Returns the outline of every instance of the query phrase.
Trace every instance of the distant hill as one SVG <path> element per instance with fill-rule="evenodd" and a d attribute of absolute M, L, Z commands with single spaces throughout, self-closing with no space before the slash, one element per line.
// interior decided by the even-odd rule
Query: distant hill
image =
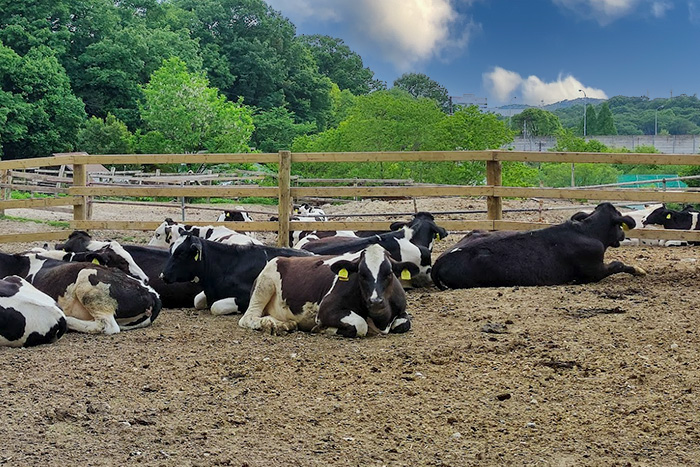
<path fill-rule="evenodd" d="M 637 97 L 615 96 L 608 99 L 580 98 L 553 103 L 540 107 L 557 115 L 564 127 L 580 131 L 582 127 L 583 109 L 584 104 L 591 104 L 595 111 L 599 111 L 602 103 L 607 102 L 611 112 L 616 130 L 618 135 L 696 135 L 700 134 L 700 100 L 696 95 L 690 96 L 682 94 L 668 98 L 660 98 L 650 99 L 645 96 Z M 512 117 L 527 108 L 538 107 L 533 105 L 513 104 L 490 108 L 487 110 L 505 117 Z M 587 118 L 594 119 L 590 114 Z"/>

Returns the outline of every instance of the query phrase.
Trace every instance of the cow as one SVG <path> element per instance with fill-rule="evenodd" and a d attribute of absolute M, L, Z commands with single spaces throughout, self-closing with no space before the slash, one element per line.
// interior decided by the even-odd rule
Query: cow
<path fill-rule="evenodd" d="M 665 229 L 688 230 L 700 230 L 700 212 L 691 206 L 686 206 L 680 211 L 669 209 L 663 204 L 647 216 L 643 223 L 645 225 L 661 225 Z"/>
<path fill-rule="evenodd" d="M 625 265 L 617 260 L 605 265 L 604 256 L 607 247 L 618 247 L 625 236 L 622 226 L 635 228 L 635 222 L 630 216 L 623 216 L 611 203 L 603 203 L 598 205 L 592 213 L 578 213 L 564 223 L 537 230 L 521 232 L 507 231 L 490 232 L 474 231 L 466 235 L 452 248 L 440 255 L 434 264 L 431 273 L 434 284 L 440 289 L 455 288 L 554 285 L 570 283 L 588 283 L 598 281 L 610 275 L 623 272 L 635 275 L 646 275 L 645 271 L 638 267 Z"/>
<path fill-rule="evenodd" d="M 68 329 L 81 332 L 113 334 L 118 332 L 148 326 L 157 318 L 162 306 L 158 294 L 149 286 L 120 270 L 85 262 L 68 262 L 47 258 L 34 254 L 18 254 L 12 255 L 0 253 L 0 276 L 16 275 L 24 278 L 35 287 L 55 300 L 64 311 Z"/>
<path fill-rule="evenodd" d="M 55 342 L 66 332 L 67 326 L 65 315 L 54 299 L 37 289 L 24 279 L 18 276 L 12 275 L 0 280 L 0 346 L 23 347 L 28 347 Z"/>
<path fill-rule="evenodd" d="M 411 243 L 420 246 L 426 247 L 432 252 L 434 241 L 444 239 L 449 234 L 446 230 L 435 223 L 434 217 L 431 213 L 425 212 L 417 212 L 411 221 L 398 221 L 390 224 L 390 231 L 396 231 L 405 228 L 415 230 L 411 237 Z M 294 233 L 292 246 L 295 248 L 302 248 L 305 243 L 322 238 L 333 237 L 337 236 L 359 238 L 370 237 L 388 232 L 386 231 L 302 231 Z"/>
<path fill-rule="evenodd" d="M 301 217 L 309 217 L 313 218 L 318 221 L 327 221 L 328 219 L 325 212 L 321 209 L 317 207 L 312 206 L 306 202 L 302 204 L 294 207 L 294 212 Z"/>
<path fill-rule="evenodd" d="M 176 240 L 171 247 L 171 255 L 164 267 L 162 277 L 165 283 L 170 283 L 196 281 L 201 285 L 212 314 L 217 315 L 244 312 L 248 306 L 253 282 L 269 260 L 278 256 L 310 256 L 312 253 L 286 248 L 280 248 L 261 245 L 232 245 L 206 240 L 193 235 L 183 235 Z"/>
<path fill-rule="evenodd" d="M 239 326 L 274 334 L 279 334 L 298 329 L 305 331 L 322 331 L 347 337 L 364 337 L 371 328 L 382 334 L 407 332 L 411 326 L 410 318 L 406 311 L 406 295 L 397 277 L 418 272 L 418 267 L 412 263 L 396 263 L 381 246 L 375 244 L 360 252 L 340 256 L 302 257 L 277 257 L 267 264 L 256 280 L 248 309 L 238 322 Z"/>
<path fill-rule="evenodd" d="M 164 222 L 156 229 L 148 245 L 169 248 L 181 235 L 188 234 L 200 237 L 209 240 L 232 245 L 242 245 L 255 244 L 262 245 L 262 242 L 253 238 L 222 226 L 203 226 L 201 227 L 177 223 L 170 218 L 166 218 Z"/>
<path fill-rule="evenodd" d="M 160 276 L 170 255 L 169 249 L 157 247 L 124 244 L 123 248 L 148 277 L 148 283 L 159 295 L 164 308 L 181 308 L 185 307 L 206 308 L 206 301 L 204 295 L 198 296 L 202 291 L 202 287 L 197 283 L 174 284 L 165 284 Z M 66 242 L 60 245 L 68 252 L 85 252 L 92 239 L 88 233 L 83 231 L 74 231 Z M 92 261 L 93 257 L 69 256 L 73 253 L 48 251 L 40 254 L 44 256 L 71 261 L 72 260 Z M 106 257 L 95 258 L 104 266 L 124 268 L 117 259 L 108 254 Z"/>
<path fill-rule="evenodd" d="M 400 262 L 411 262 L 419 267 L 419 274 L 413 275 L 410 281 L 402 280 L 402 285 L 407 288 L 412 287 L 424 287 L 430 284 L 431 250 L 433 239 L 447 236 L 447 232 L 435 224 L 432 215 L 428 213 L 418 213 L 414 219 L 407 223 L 398 223 L 392 224 L 400 230 L 397 230 L 367 237 L 352 238 L 348 237 L 327 237 L 306 242 L 300 248 L 321 255 L 338 255 L 348 252 L 357 252 L 373 244 L 378 244 L 385 248 L 394 260 Z"/>
<path fill-rule="evenodd" d="M 253 220 L 251 216 L 245 210 L 241 209 L 235 209 L 231 210 L 225 210 L 221 213 L 217 219 L 217 222 L 252 222 Z"/>
<path fill-rule="evenodd" d="M 64 243 L 55 244 L 55 249 L 75 252 L 84 251 L 96 251 L 104 248 L 108 248 L 121 257 L 128 265 L 128 270 L 131 275 L 140 279 L 147 285 L 150 277 L 142 270 L 127 251 L 125 251 L 121 244 L 115 241 L 101 241 L 93 240 L 86 231 L 74 231 L 69 235 L 68 240 Z M 78 242 L 82 242 L 86 237 L 91 240 L 80 250 L 71 250 L 71 244 Z M 77 238 L 76 241 L 71 239 Z"/>

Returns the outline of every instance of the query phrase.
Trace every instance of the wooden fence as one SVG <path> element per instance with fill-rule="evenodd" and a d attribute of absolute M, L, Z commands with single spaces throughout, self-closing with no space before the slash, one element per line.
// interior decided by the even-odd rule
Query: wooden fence
<path fill-rule="evenodd" d="M 326 198 L 353 197 L 485 197 L 487 212 L 486 220 L 440 220 L 440 225 L 447 229 L 460 231 L 476 229 L 497 230 L 524 230 L 543 227 L 548 224 L 507 221 L 502 220 L 502 198 L 582 199 L 600 201 L 700 203 L 700 192 L 650 189 L 602 189 L 511 187 L 502 185 L 501 163 L 505 161 L 582 163 L 681 165 L 700 165 L 700 155 L 665 154 L 613 153 L 514 152 L 506 151 L 391 152 L 343 153 L 295 153 L 281 151 L 277 153 L 251 154 L 175 154 L 107 155 L 66 154 L 45 158 L 0 161 L 0 188 L 13 188 L 6 181 L 10 170 L 67 165 L 73 165 L 72 185 L 67 190 L 67 196 L 19 200 L 0 200 L 0 212 L 6 209 L 57 206 L 73 206 L 72 229 L 93 230 L 152 230 L 163 221 L 158 219 L 151 221 L 97 221 L 89 219 L 89 201 L 91 197 L 213 197 L 226 198 L 257 197 L 278 198 L 278 222 L 257 221 L 237 227 L 246 231 L 277 231 L 280 245 L 285 245 L 290 229 L 359 230 L 388 230 L 389 221 L 355 222 L 351 221 L 308 222 L 290 221 L 293 199 L 304 197 Z M 486 185 L 474 186 L 455 185 L 385 186 L 313 186 L 292 186 L 291 169 L 293 163 L 376 162 L 445 162 L 484 161 L 486 165 Z M 222 163 L 265 163 L 278 165 L 277 186 L 269 187 L 253 185 L 200 186 L 89 185 L 86 167 L 91 164 L 111 165 L 124 164 L 170 164 L 175 163 L 217 164 Z M 644 231 L 634 230 L 630 237 L 700 240 L 700 231 Z M 65 231 L 29 234 L 1 234 L 0 242 L 24 242 L 65 238 Z M 191 222 L 200 225 L 217 223 Z"/>

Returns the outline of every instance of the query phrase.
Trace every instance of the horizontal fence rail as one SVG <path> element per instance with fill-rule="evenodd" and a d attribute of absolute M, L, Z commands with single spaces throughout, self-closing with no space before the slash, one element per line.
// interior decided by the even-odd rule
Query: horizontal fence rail
<path fill-rule="evenodd" d="M 0 161 L 0 173 L 3 177 L 4 188 L 32 189 L 32 185 L 14 185 L 4 182 L 12 171 L 43 167 L 72 166 L 72 177 L 52 177 L 46 181 L 66 184 L 68 196 L 14 200 L 0 200 L 0 213 L 7 209 L 73 206 L 72 229 L 93 230 L 152 230 L 163 222 L 158 219 L 151 221 L 105 221 L 90 220 L 91 198 L 96 197 L 230 198 L 249 197 L 273 198 L 277 200 L 277 221 L 257 221 L 233 226 L 243 231 L 277 231 L 280 245 L 287 244 L 289 230 L 388 230 L 390 222 L 386 221 L 350 221 L 304 222 L 290 220 L 292 199 L 300 198 L 343 198 L 364 197 L 387 198 L 442 197 L 486 197 L 486 220 L 439 220 L 440 225 L 451 231 L 486 230 L 526 230 L 545 227 L 549 224 L 502 220 L 502 198 L 568 199 L 606 201 L 700 203 L 700 192 L 688 190 L 597 188 L 547 188 L 502 186 L 501 163 L 505 161 L 537 162 L 677 165 L 700 165 L 700 155 L 689 154 L 523 152 L 495 151 L 364 152 L 348 153 L 292 153 L 288 151 L 258 154 L 157 154 L 89 155 L 84 153 L 64 154 L 43 158 Z M 397 180 L 392 180 L 392 186 L 369 186 L 359 183 L 348 186 L 292 186 L 298 181 L 290 175 L 293 163 L 378 162 L 450 162 L 483 161 L 486 166 L 486 184 L 477 186 L 428 184 L 396 186 Z M 187 185 L 188 175 L 173 177 L 160 176 L 159 182 L 171 181 L 179 185 L 162 186 L 147 184 L 91 183 L 86 168 L 92 164 L 109 165 L 177 164 L 179 163 L 199 164 L 244 163 L 278 164 L 278 171 L 269 175 L 277 181 L 277 186 L 259 186 L 255 184 L 221 185 Z M 629 231 L 628 237 L 645 238 L 700 240 L 700 232 L 684 231 L 640 230 Z M 0 235 L 0 242 L 32 241 L 41 233 Z M 45 240 L 59 238 L 65 231 L 43 233 Z M 194 225 L 233 225 L 229 223 L 203 222 L 187 222 Z M 214 177 L 192 174 L 189 178 L 195 180 Z M 25 175 L 26 180 L 38 180 L 39 176 Z M 324 183 L 322 179 L 314 179 L 314 183 Z"/>

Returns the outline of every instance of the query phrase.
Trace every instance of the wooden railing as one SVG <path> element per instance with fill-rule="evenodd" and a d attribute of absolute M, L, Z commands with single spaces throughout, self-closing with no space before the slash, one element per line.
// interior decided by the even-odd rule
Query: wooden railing
<path fill-rule="evenodd" d="M 280 245 L 285 245 L 290 230 L 309 229 L 340 230 L 388 230 L 388 221 L 355 222 L 351 221 L 308 222 L 290 221 L 292 200 L 301 197 L 426 197 L 445 196 L 486 198 L 487 215 L 485 220 L 441 220 L 440 225 L 449 230 L 463 231 L 475 229 L 498 230 L 524 230 L 543 227 L 547 224 L 506 221 L 502 220 L 502 197 L 523 198 L 576 199 L 608 201 L 700 203 L 700 191 L 665 191 L 654 189 L 599 189 L 514 187 L 502 186 L 501 161 L 628 164 L 682 165 L 700 165 L 700 155 L 617 153 L 584 153 L 484 151 L 335 153 L 295 153 L 282 150 L 278 153 L 250 154 L 180 154 L 102 155 L 71 154 L 45 158 L 0 161 L 0 176 L 12 170 L 73 164 L 72 186 L 67 190 L 69 196 L 20 200 L 0 200 L 0 213 L 5 209 L 56 206 L 73 206 L 71 229 L 152 230 L 163 221 L 114 221 L 89 219 L 89 198 L 94 197 L 210 197 L 230 198 L 255 197 L 278 198 L 278 222 L 259 221 L 245 224 L 245 231 L 277 231 Z M 291 168 L 294 163 L 377 162 L 447 162 L 484 161 L 486 165 L 486 185 L 478 186 L 455 185 L 316 187 L 291 186 Z M 93 186 L 88 184 L 86 165 L 91 164 L 184 164 L 255 163 L 278 164 L 278 187 L 232 185 L 222 186 Z M 700 231 L 644 231 L 634 230 L 633 237 L 700 240 Z M 21 242 L 65 237 L 64 231 L 35 234 L 0 234 L 0 242 Z M 0 187 L 8 190 L 8 185 L 0 182 Z M 189 222 L 202 225 L 217 223 Z"/>

